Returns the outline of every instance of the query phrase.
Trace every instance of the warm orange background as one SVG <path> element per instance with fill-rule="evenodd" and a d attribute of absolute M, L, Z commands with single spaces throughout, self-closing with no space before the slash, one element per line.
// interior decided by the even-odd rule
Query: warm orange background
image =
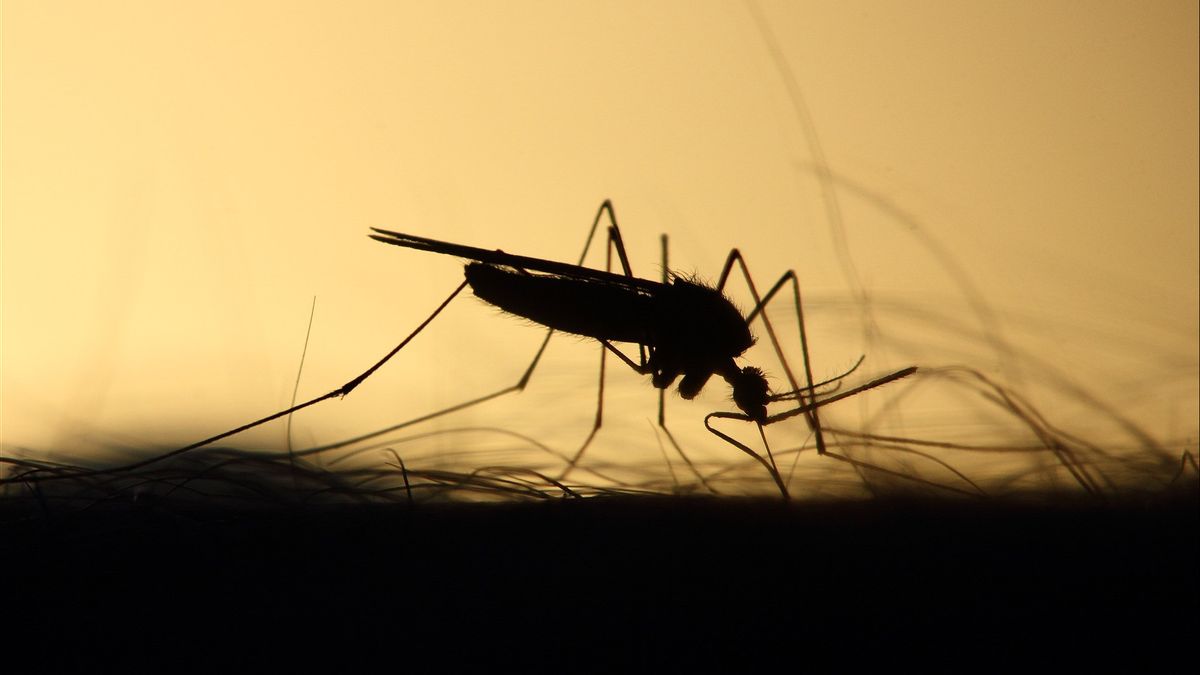
<path fill-rule="evenodd" d="M 588 222 L 602 198 L 614 199 L 638 273 L 654 276 L 659 232 L 672 234 L 674 266 L 713 276 L 730 246 L 740 246 L 765 283 L 795 267 L 810 294 L 818 377 L 834 375 L 866 352 L 871 374 L 906 365 L 968 363 L 1023 386 L 1066 426 L 1104 426 L 1096 412 L 1058 384 L 1056 370 L 1167 441 L 1196 442 L 1198 381 L 1197 14 L 1196 2 L 761 3 L 802 94 L 837 192 L 850 259 L 839 257 L 814 148 L 747 6 L 736 2 L 384 2 L 50 3 L 9 0 L 3 15 L 3 430 L 5 450 L 69 460 L 99 449 L 129 452 L 184 444 L 287 405 L 313 296 L 318 302 L 300 396 L 328 392 L 374 361 L 420 321 L 462 277 L 454 259 L 378 245 L 365 237 L 369 225 L 566 261 L 577 255 Z M 360 434 L 516 380 L 537 343 L 538 333 L 467 298 L 387 368 L 348 398 L 295 420 L 300 445 Z M 461 417 L 457 424 L 498 424 L 523 414 L 539 439 L 565 428 L 564 450 L 581 438 L 592 413 L 595 346 L 566 337 L 541 372 L 544 390 Z M 616 372 L 610 419 L 633 421 L 611 433 L 658 451 L 649 428 L 653 393 L 629 374 Z M 981 324 L 947 258 L 966 274 L 997 317 Z M 932 426 L 976 428 L 950 407 L 941 415 L 909 417 L 915 431 Z M 245 446 L 281 447 L 282 426 L 238 439 Z M 1014 350 L 1006 358 L 984 337 L 999 327 Z M 861 298 L 870 297 L 878 333 L 865 331 Z M 699 426 L 679 402 L 678 425 Z"/>

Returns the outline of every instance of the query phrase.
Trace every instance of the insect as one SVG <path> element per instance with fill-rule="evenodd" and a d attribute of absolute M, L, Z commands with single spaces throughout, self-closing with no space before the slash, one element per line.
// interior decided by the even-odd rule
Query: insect
<path fill-rule="evenodd" d="M 377 228 L 369 237 L 386 244 L 466 258 L 465 281 L 477 297 L 511 314 L 530 320 L 549 328 L 546 341 L 555 330 L 595 339 L 603 346 L 600 382 L 600 400 L 593 429 L 559 479 L 563 479 L 582 455 L 601 424 L 603 403 L 603 354 L 612 353 L 635 372 L 648 376 L 659 391 L 659 424 L 665 431 L 662 392 L 678 381 L 678 393 L 685 399 L 694 399 L 715 374 L 726 380 L 739 413 L 713 413 L 706 418 L 707 429 L 764 463 L 785 497 L 788 491 L 772 459 L 768 462 L 748 447 L 710 426 L 712 418 L 732 418 L 755 422 L 761 433 L 762 426 L 804 413 L 817 438 L 818 450 L 824 452 L 817 407 L 910 374 L 916 369 L 906 369 L 818 403 L 815 390 L 826 383 L 812 384 L 798 285 L 794 272 L 786 272 L 765 296 L 759 296 L 740 252 L 733 248 L 715 287 L 667 271 L 666 241 L 663 237 L 663 280 L 646 280 L 633 275 L 611 201 L 605 201 L 598 210 L 578 265 L 446 242 Z M 800 319 L 806 386 L 800 386 L 790 369 L 763 308 L 787 282 L 793 283 L 797 313 Z M 755 342 L 749 323 L 760 317 L 793 387 L 784 393 L 772 393 L 761 368 L 737 365 L 737 361 Z M 745 317 L 722 292 L 735 264 L 740 265 L 757 305 Z M 606 270 L 592 269 L 581 265 L 604 215 L 608 214 Z M 799 403 L 795 409 L 768 417 L 767 404 L 790 399 Z M 626 355 L 614 343 L 637 344 L 638 360 Z M 523 388 L 542 354 L 540 349 L 516 388 Z M 614 249 L 622 266 L 622 273 L 611 272 Z"/>

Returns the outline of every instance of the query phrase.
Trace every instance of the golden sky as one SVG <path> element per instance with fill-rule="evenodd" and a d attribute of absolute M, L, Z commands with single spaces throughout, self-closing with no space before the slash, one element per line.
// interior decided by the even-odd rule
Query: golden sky
<path fill-rule="evenodd" d="M 8 0 L 3 7 L 3 438 L 6 447 L 72 458 L 97 449 L 130 451 L 183 444 L 287 406 L 314 297 L 318 298 L 300 396 L 328 392 L 368 366 L 416 326 L 462 277 L 455 259 L 380 245 L 366 238 L 369 225 L 563 261 L 576 257 L 600 201 L 613 198 L 637 273 L 654 278 L 659 232 L 672 235 L 672 266 L 712 278 L 731 247 L 740 247 L 765 285 L 793 267 L 810 295 L 816 377 L 833 376 L 867 353 L 866 371 L 965 363 L 1038 391 L 1036 400 L 1081 425 L 1097 413 L 1059 385 L 1059 375 L 1167 439 L 1196 438 L 1198 373 L 1198 22 L 1195 2 L 761 2 L 761 9 L 811 116 L 809 135 L 746 2 L 35 2 Z M 358 434 L 515 381 L 537 346 L 539 332 L 466 298 L 362 389 L 297 420 L 297 439 L 308 444 Z M 497 424 L 495 416 L 517 414 L 582 435 L 592 415 L 595 345 L 561 338 L 542 374 L 548 390 L 463 417 L 461 424 Z M 654 393 L 631 374 L 616 371 L 611 418 L 634 417 L 625 434 L 649 434 Z M 277 425 L 242 440 L 278 448 L 283 431 Z M 968 302 L 973 293 L 988 303 L 982 317 Z M 944 426 L 974 424 L 947 413 Z"/>

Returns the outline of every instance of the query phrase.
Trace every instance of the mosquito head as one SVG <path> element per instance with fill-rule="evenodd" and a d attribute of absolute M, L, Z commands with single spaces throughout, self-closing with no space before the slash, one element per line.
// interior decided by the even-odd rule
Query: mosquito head
<path fill-rule="evenodd" d="M 763 371 L 754 367 L 746 367 L 741 369 L 735 369 L 724 377 L 732 387 L 732 393 L 735 404 L 749 417 L 760 424 L 766 423 L 766 404 L 769 399 L 769 389 Z"/>

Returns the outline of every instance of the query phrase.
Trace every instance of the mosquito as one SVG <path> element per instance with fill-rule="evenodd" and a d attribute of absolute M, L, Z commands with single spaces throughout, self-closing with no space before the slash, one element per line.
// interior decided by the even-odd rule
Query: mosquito
<path fill-rule="evenodd" d="M 839 379 L 813 384 L 798 281 L 793 271 L 786 272 L 765 295 L 760 296 L 739 249 L 730 250 L 716 287 L 668 271 L 666 236 L 662 237 L 662 279 L 658 282 L 634 276 L 611 201 L 606 199 L 598 209 L 577 265 L 463 245 L 376 228 L 369 237 L 379 242 L 467 259 L 464 281 L 477 297 L 508 313 L 541 324 L 549 329 L 540 348 L 515 388 L 523 389 L 555 330 L 597 340 L 602 346 L 597 408 L 593 428 L 557 480 L 564 480 L 580 459 L 602 425 L 605 357 L 609 352 L 639 375 L 648 375 L 659 392 L 658 424 L 678 451 L 687 460 L 665 424 L 663 393 L 678 380 L 677 392 L 687 401 L 696 397 L 715 374 L 729 385 L 733 402 L 741 413 L 719 412 L 706 416 L 704 425 L 712 433 L 752 456 L 768 469 L 785 499 L 788 493 L 761 428 L 803 413 L 815 436 L 819 454 L 826 451 L 816 408 L 912 374 L 916 368 L 904 369 L 844 393 L 817 401 L 816 389 Z M 801 386 L 792 372 L 764 308 L 788 282 L 792 284 L 799 323 L 806 385 Z M 756 341 L 749 326 L 757 318 L 761 320 L 791 384 L 789 392 L 772 393 L 761 368 L 736 363 Z M 716 417 L 755 422 L 768 454 L 768 459 L 710 425 Z M 740 267 L 756 304 L 745 317 L 723 292 L 735 265 Z M 608 218 L 605 270 L 582 266 L 604 216 Z M 768 416 L 768 404 L 788 400 L 798 402 L 794 409 Z M 637 344 L 637 360 L 617 348 L 614 343 Z M 614 250 L 621 265 L 621 274 L 611 271 Z"/>
<path fill-rule="evenodd" d="M 611 201 L 606 199 L 597 211 L 577 264 L 511 254 L 374 228 L 369 236 L 379 242 L 468 259 L 464 280 L 398 345 L 365 371 L 333 391 L 179 449 L 119 467 L 102 470 L 74 470 L 49 473 L 35 469 L 10 480 L 27 482 L 127 472 L 200 448 L 332 398 L 347 396 L 419 335 L 467 286 L 481 299 L 505 311 L 540 324 L 548 329 L 532 361 L 513 385 L 388 428 L 392 431 L 471 407 L 526 387 L 555 330 L 595 339 L 602 345 L 596 415 L 590 432 L 555 482 L 560 486 L 579 461 L 602 426 L 606 354 L 612 353 L 639 375 L 649 375 L 658 393 L 658 425 L 701 482 L 707 485 L 704 476 L 689 461 L 665 424 L 664 392 L 678 380 L 678 391 L 685 400 L 696 397 L 715 374 L 727 382 L 739 412 L 717 411 L 705 416 L 705 429 L 749 455 L 767 469 L 784 499 L 790 498 L 786 484 L 775 463 L 763 427 L 802 415 L 813 432 L 818 453 L 826 454 L 818 408 L 913 374 L 918 368 L 910 366 L 843 392 L 818 397 L 818 390 L 839 383 L 863 362 L 829 381 L 813 383 L 799 284 L 794 270 L 787 270 L 765 294 L 760 295 L 740 250 L 731 249 L 715 287 L 668 271 L 666 235 L 662 237 L 661 281 L 638 278 L 633 274 Z M 805 380 L 802 386 L 791 369 L 765 309 L 789 283 L 798 321 Z M 785 392 L 772 392 L 761 369 L 736 363 L 755 342 L 749 326 L 757 319 L 763 326 L 791 387 Z M 755 423 L 768 458 L 711 425 L 715 418 Z M 744 317 L 723 292 L 735 265 L 739 268 L 755 304 Z M 604 216 L 608 217 L 605 271 L 582 266 Z M 637 361 L 618 349 L 614 343 L 637 344 Z M 768 415 L 770 404 L 793 401 L 794 407 Z M 611 272 L 614 250 L 623 272 Z"/>

